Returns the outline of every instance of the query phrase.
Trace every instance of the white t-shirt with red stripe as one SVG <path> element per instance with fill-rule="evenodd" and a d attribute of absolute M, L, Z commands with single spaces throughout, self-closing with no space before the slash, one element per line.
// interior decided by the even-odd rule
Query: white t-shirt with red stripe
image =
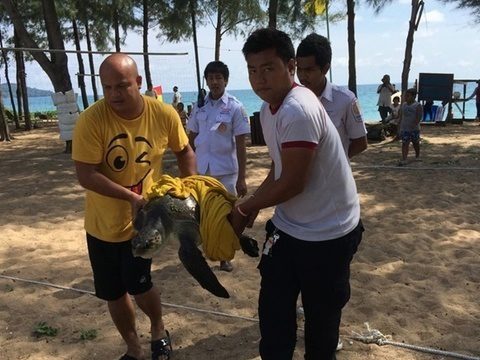
<path fill-rule="evenodd" d="M 360 218 L 360 208 L 356 185 L 337 130 L 326 114 L 325 110 L 313 92 L 302 86 L 294 86 L 278 109 L 273 114 L 268 103 L 264 103 L 260 113 L 260 117 L 264 138 L 275 166 L 275 180 L 280 177 L 282 171 L 281 150 L 286 147 L 311 147 L 316 152 L 310 175 L 303 192 L 283 203 L 277 205 L 272 220 L 277 228 L 296 238 L 308 241 L 321 241 L 334 239 L 347 234 L 357 226 Z"/>

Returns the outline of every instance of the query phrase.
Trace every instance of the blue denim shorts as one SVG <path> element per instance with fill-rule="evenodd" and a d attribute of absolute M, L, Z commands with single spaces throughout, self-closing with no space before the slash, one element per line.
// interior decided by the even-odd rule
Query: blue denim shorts
<path fill-rule="evenodd" d="M 402 143 L 407 144 L 411 143 L 410 142 L 414 143 L 418 143 L 420 139 L 420 131 L 418 130 L 407 131 L 403 130 L 405 131 L 401 131 L 401 135 Z"/>

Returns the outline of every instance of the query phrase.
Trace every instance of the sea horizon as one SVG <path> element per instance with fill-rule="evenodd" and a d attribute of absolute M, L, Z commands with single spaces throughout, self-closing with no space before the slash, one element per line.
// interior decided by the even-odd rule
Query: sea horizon
<path fill-rule="evenodd" d="M 377 104 L 378 96 L 376 92 L 378 84 L 359 84 L 357 87 L 357 95 L 364 120 L 367 122 L 375 122 L 380 120 Z M 262 100 L 250 89 L 227 89 L 227 92 L 236 97 L 243 104 L 248 115 L 251 116 L 261 108 Z M 38 112 L 55 111 L 56 109 L 50 96 L 37 96 L 33 97 L 29 97 L 29 104 L 30 112 Z M 181 91 L 182 97 L 182 101 L 186 108 L 197 101 L 198 91 Z M 465 111 L 465 118 L 475 118 L 476 114 L 475 100 L 466 102 Z M 163 92 L 163 102 L 170 103 L 173 96 L 173 92 Z M 3 97 L 4 106 L 8 109 L 12 110 L 10 99 L 4 92 Z M 454 105 L 453 109 L 455 118 L 461 118 L 461 112 Z M 475 84 L 467 87 L 467 97 L 471 94 L 475 88 Z M 94 97 L 90 93 L 87 97 L 89 105 L 94 104 Z M 78 98 L 79 109 L 83 110 L 83 102 L 79 93 Z M 454 88 L 454 91 L 463 91 L 462 89 L 458 89 Z M 438 105 L 441 103 L 437 100 L 434 105 Z M 346 88 L 348 86 L 341 86 Z"/>

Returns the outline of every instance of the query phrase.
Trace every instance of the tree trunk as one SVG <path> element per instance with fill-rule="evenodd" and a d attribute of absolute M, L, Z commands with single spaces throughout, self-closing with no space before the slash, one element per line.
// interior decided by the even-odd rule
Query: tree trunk
<path fill-rule="evenodd" d="M 18 109 L 19 124 L 24 122 L 23 111 L 23 103 L 22 88 L 20 79 L 21 63 L 19 59 L 21 58 L 22 54 L 21 52 L 15 52 L 16 68 L 16 81 L 17 85 L 16 92 L 16 97 Z M 15 42 L 17 48 L 18 44 L 19 43 Z"/>
<path fill-rule="evenodd" d="M 269 20 L 268 27 L 271 28 L 276 29 L 277 27 L 277 22 L 278 4 L 278 0 L 271 0 L 269 1 L 268 12 L 268 16 Z"/>
<path fill-rule="evenodd" d="M 94 63 L 93 54 L 91 53 L 92 49 L 91 36 L 90 38 L 89 25 L 88 21 L 85 16 L 84 24 L 85 28 L 85 33 L 87 45 L 87 50 L 89 51 L 88 55 L 91 78 L 92 89 L 94 98 L 94 101 L 97 101 L 99 98 L 97 89 L 96 84 L 95 67 Z"/>
<path fill-rule="evenodd" d="M 85 71 L 82 54 L 77 52 L 77 60 L 79 68 L 79 73 L 77 76 L 77 80 L 81 93 L 83 106 L 85 110 L 89 105 L 86 91 L 85 80 Z M 76 19 L 72 17 L 72 24 L 74 36 L 74 40 L 75 46 L 77 51 L 81 51 L 81 47 L 80 42 Z"/>
<path fill-rule="evenodd" d="M 51 55 L 51 60 L 42 52 L 32 52 L 31 55 L 39 64 L 50 79 L 56 92 L 64 92 L 72 89 L 70 77 L 67 64 L 67 55 L 64 53 L 56 53 Z M 53 49 L 59 49 L 64 50 L 63 38 L 61 33 L 56 10 L 54 0 L 42 0 L 43 16 L 45 22 L 48 39 L 49 47 Z M 0 0 L 4 7 L 6 12 L 9 16 L 19 36 L 21 44 L 26 47 L 33 48 L 38 48 L 38 45 L 33 38 L 28 32 L 24 25 L 21 17 L 13 0 Z"/>
<path fill-rule="evenodd" d="M 152 83 L 150 68 L 149 62 L 148 47 L 148 37 L 149 15 L 149 10 L 148 6 L 149 0 L 143 0 L 143 42 L 144 60 L 145 74 L 145 78 L 147 86 L 147 89 L 149 89 L 153 86 Z"/>
<path fill-rule="evenodd" d="M 3 103 L 2 100 L 2 94 L 0 89 L 0 141 L 11 141 L 12 137 L 11 139 L 8 123 L 7 117 L 5 116 Z"/>
<path fill-rule="evenodd" d="M 192 33 L 194 45 L 195 60 L 196 66 L 196 71 L 197 83 L 198 93 L 197 106 L 202 107 L 204 103 L 203 93 L 202 93 L 201 89 L 200 72 L 199 65 L 198 46 L 197 42 L 196 23 L 196 19 L 195 15 L 196 9 L 196 0 L 189 0 L 189 4 L 191 17 L 192 27 Z"/>
<path fill-rule="evenodd" d="M 18 65 L 20 70 L 19 73 L 19 83 L 21 86 L 21 92 L 24 114 L 25 126 L 25 130 L 31 130 L 32 128 L 31 116 L 30 116 L 28 96 L 28 91 L 26 81 L 26 77 L 24 57 L 23 52 L 20 54 L 19 61 L 20 62 Z"/>
<path fill-rule="evenodd" d="M 11 104 L 12 106 L 13 118 L 15 125 L 16 129 L 19 129 L 20 127 L 19 121 L 16 109 L 11 83 L 9 77 L 9 68 L 8 64 L 9 62 L 5 50 L 2 50 L 2 57 L 4 62 L 5 68 L 5 78 L 7 85 L 9 93 Z M 2 33 L 0 30 L 0 47 L 3 47 L 3 40 Z"/>
<path fill-rule="evenodd" d="M 25 67 L 24 56 L 23 52 L 16 52 L 17 78 L 17 96 L 19 107 L 23 108 L 23 118 L 25 126 L 25 130 L 31 130 L 32 126 L 28 103 L 28 95 L 26 81 L 26 74 Z M 22 44 L 16 29 L 14 29 L 14 41 L 17 47 L 21 47 Z"/>
<path fill-rule="evenodd" d="M 222 13 L 221 9 L 223 9 L 223 5 L 221 0 L 219 0 L 218 3 L 217 20 L 215 30 L 215 61 L 219 61 L 220 59 L 220 47 L 222 35 L 221 31 L 222 29 L 222 22 L 221 24 L 222 17 Z"/>
<path fill-rule="evenodd" d="M 416 30 L 417 23 L 420 19 L 420 17 L 417 18 L 420 10 L 423 10 L 423 0 L 412 0 L 412 6 L 411 17 L 409 23 L 409 28 L 407 36 L 406 41 L 405 55 L 403 68 L 402 73 L 402 85 L 401 83 L 402 94 L 405 94 L 408 87 L 408 81 L 410 68 L 411 64 L 414 39 L 414 33 Z M 402 95 L 402 103 L 404 97 Z M 420 14 L 421 17 L 421 11 Z"/>
<path fill-rule="evenodd" d="M 354 9 L 355 5 L 355 0 L 347 0 L 348 32 L 348 40 L 349 62 L 349 74 L 348 87 L 357 97 L 356 69 L 356 65 L 355 40 L 355 13 Z"/>
<path fill-rule="evenodd" d="M 116 2 L 114 2 L 113 17 L 113 24 L 115 36 L 115 44 L 116 52 L 120 52 L 121 51 L 120 42 L 120 35 L 118 15 L 118 11 Z"/>

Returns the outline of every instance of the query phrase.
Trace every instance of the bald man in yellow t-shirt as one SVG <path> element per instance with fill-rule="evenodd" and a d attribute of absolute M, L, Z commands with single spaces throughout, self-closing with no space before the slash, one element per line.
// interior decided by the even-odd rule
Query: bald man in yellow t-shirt
<path fill-rule="evenodd" d="M 151 319 L 152 359 L 169 359 L 171 350 L 170 339 L 163 323 L 159 291 L 152 285 L 150 273 L 151 259 L 133 258 L 130 241 L 134 234 L 132 220 L 137 212 L 146 202 L 143 196 L 148 189 L 162 174 L 162 158 L 167 147 L 175 153 L 180 172 L 182 177 L 196 174 L 196 159 L 178 115 L 173 107 L 140 94 L 141 79 L 135 61 L 125 54 L 117 53 L 106 58 L 100 67 L 100 77 L 105 97 L 81 113 L 74 132 L 72 157 L 75 163 L 78 180 L 86 190 L 85 226 L 90 260 L 94 276 L 96 296 L 107 301 L 111 317 L 127 346 L 127 351 L 120 359 L 144 359 L 144 354 L 135 328 L 135 309 L 129 294 L 133 295 L 138 306 Z"/>

